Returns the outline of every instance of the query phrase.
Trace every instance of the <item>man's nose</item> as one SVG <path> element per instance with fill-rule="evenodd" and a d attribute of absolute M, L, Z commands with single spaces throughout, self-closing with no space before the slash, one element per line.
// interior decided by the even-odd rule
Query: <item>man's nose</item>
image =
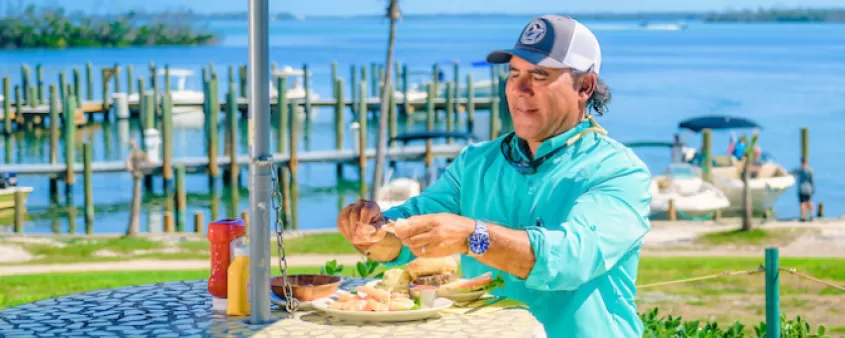
<path fill-rule="evenodd" d="M 533 95 L 533 90 L 530 84 L 530 80 L 523 77 L 520 78 L 510 78 L 509 80 L 513 82 L 511 89 L 515 94 L 529 96 Z"/>

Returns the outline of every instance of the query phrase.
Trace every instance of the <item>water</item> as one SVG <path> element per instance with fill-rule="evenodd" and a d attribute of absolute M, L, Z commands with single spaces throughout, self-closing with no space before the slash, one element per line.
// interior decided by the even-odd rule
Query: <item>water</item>
<path fill-rule="evenodd" d="M 634 21 L 587 21 L 602 43 L 604 58 L 602 76 L 614 93 L 609 112 L 597 120 L 619 141 L 657 140 L 670 141 L 679 121 L 695 116 L 718 114 L 745 116 L 762 124 L 759 145 L 788 169 L 797 168 L 800 155 L 800 127 L 810 127 L 811 166 L 815 169 L 818 190 L 815 200 L 824 202 L 827 215 L 845 215 L 845 178 L 836 175 L 845 165 L 845 153 L 835 135 L 845 122 L 845 37 L 843 24 L 714 24 L 692 23 L 683 31 L 641 29 Z M 202 67 L 213 62 L 223 84 L 227 82 L 227 66 L 247 63 L 247 22 L 217 21 L 208 23 L 209 28 L 224 34 L 220 45 L 208 47 L 179 47 L 5 51 L 0 54 L 0 76 L 10 76 L 14 85 L 20 81 L 20 63 L 43 64 L 45 81 L 56 84 L 59 70 L 69 72 L 89 61 L 97 67 L 119 64 L 124 67 L 119 85 L 126 90 L 125 66 L 132 63 L 136 76 L 148 77 L 147 63 L 195 70 L 198 75 Z M 270 26 L 270 57 L 276 64 L 298 67 L 307 63 L 312 71 L 314 89 L 323 96 L 330 96 L 330 63 L 336 60 L 349 97 L 349 65 L 368 66 L 373 62 L 383 63 L 388 22 L 378 19 L 327 19 L 275 22 Z M 491 49 L 511 47 L 528 18 L 475 18 L 407 19 L 398 24 L 397 57 L 413 71 L 430 72 L 433 62 L 458 60 L 466 65 L 484 58 Z M 301 229 L 334 228 L 338 207 L 355 201 L 357 197 L 357 168 L 349 167 L 344 174 L 348 182 L 336 182 L 333 164 L 302 165 L 300 176 L 299 224 Z M 97 174 L 94 181 L 96 210 L 94 230 L 98 233 L 119 233 L 126 229 L 132 184 L 128 174 Z M 95 123 L 78 131 L 77 142 L 92 140 L 96 160 L 123 160 L 128 152 L 127 140 L 141 135 L 136 122 Z M 231 192 L 221 187 L 210 196 L 205 175 L 188 175 L 186 183 L 189 196 L 188 216 L 195 211 L 204 211 L 206 222 L 211 219 L 210 207 L 217 206 L 217 217 L 233 216 L 250 207 L 245 187 L 236 203 L 231 202 Z M 0 147 L 3 158 L 8 151 L 15 163 L 47 163 L 49 137 L 18 133 Z M 300 140 L 300 151 L 333 148 L 334 142 L 332 111 L 324 108 L 311 127 L 308 141 Z M 63 212 L 35 218 L 25 229 L 29 233 L 84 232 L 83 212 L 77 212 L 73 230 Z M 202 128 L 175 126 L 174 156 L 205 156 Z M 22 176 L 19 183 L 36 189 L 28 203 L 31 212 L 38 215 L 54 206 L 48 196 L 48 179 Z M 141 218 L 142 230 L 160 231 L 164 200 L 148 196 Z M 661 173 L 668 163 L 669 150 L 640 148 L 636 150 L 655 173 Z M 799 213 L 795 188 L 789 189 L 774 207 L 779 217 L 796 217 Z M 727 150 L 728 132 L 715 132 L 712 144 L 717 155 Z M 489 79 L 489 68 L 462 67 L 461 80 L 471 70 L 476 80 Z M 487 138 L 487 112 L 477 112 L 477 136 Z M 247 153 L 246 121 L 240 122 L 240 153 Z M 81 175 L 74 189 L 74 205 L 83 205 Z M 402 166 L 403 174 L 422 173 L 420 165 Z M 376 121 L 370 121 L 369 143 L 376 144 Z M 696 147 L 701 140 L 698 134 L 681 134 Z M 161 196 L 161 182 L 156 179 L 154 195 Z M 352 133 L 346 132 L 346 147 L 352 147 Z M 447 79 L 451 79 L 451 65 L 443 64 Z M 416 123 L 409 130 L 425 128 L 423 123 Z M 197 78 L 188 87 L 200 88 Z"/>

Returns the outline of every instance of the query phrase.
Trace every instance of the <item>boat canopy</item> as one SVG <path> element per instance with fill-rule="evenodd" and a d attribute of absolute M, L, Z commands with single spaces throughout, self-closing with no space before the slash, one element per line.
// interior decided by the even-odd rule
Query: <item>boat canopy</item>
<path fill-rule="evenodd" d="M 754 128 L 763 129 L 757 123 L 745 118 L 729 116 L 705 116 L 703 117 L 697 117 L 682 121 L 679 125 L 679 129 L 688 129 L 695 132 L 699 132 L 704 129 L 733 129 Z"/>

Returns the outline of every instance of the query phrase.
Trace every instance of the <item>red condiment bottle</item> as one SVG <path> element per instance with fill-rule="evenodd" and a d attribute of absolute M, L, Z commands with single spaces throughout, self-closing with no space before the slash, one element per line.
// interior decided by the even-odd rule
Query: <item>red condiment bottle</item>
<path fill-rule="evenodd" d="M 246 235 L 246 226 L 244 220 L 240 219 L 223 219 L 212 222 L 208 225 L 207 237 L 210 243 L 210 254 L 211 270 L 210 277 L 208 281 L 208 289 L 210 294 L 215 297 L 222 298 L 227 298 L 227 271 L 232 258 L 232 252 L 233 242 Z"/>

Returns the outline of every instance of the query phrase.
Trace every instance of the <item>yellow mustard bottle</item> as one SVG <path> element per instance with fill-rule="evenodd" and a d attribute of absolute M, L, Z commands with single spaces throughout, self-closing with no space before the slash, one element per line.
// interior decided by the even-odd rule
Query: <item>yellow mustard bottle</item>
<path fill-rule="evenodd" d="M 250 315 L 250 309 L 248 295 L 249 263 L 249 246 L 239 246 L 234 248 L 234 260 L 229 266 L 227 272 L 227 315 L 234 316 L 246 316 Z"/>

